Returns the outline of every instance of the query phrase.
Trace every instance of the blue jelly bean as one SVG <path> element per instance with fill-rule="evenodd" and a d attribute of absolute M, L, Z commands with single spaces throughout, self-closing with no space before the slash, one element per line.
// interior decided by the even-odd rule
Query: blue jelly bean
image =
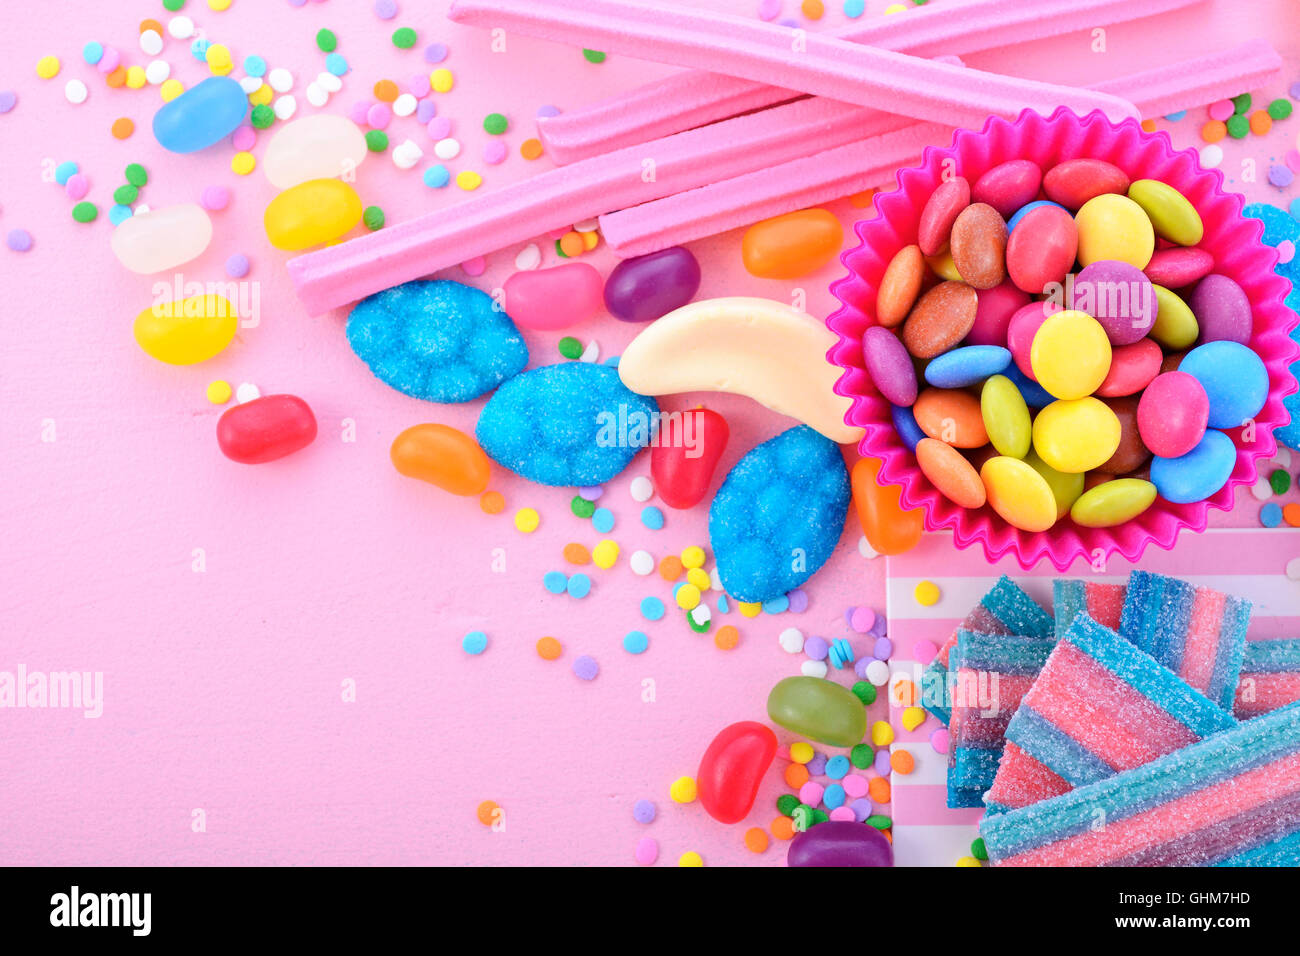
<path fill-rule="evenodd" d="M 649 640 L 648 636 L 643 632 L 634 630 L 627 633 L 623 640 L 623 646 L 626 652 L 636 655 L 643 653 L 648 647 Z"/>
<path fill-rule="evenodd" d="M 104 52 L 103 44 L 93 41 L 84 44 L 82 53 L 84 62 L 89 65 L 96 65 L 102 59 Z"/>
<path fill-rule="evenodd" d="M 644 526 L 652 530 L 660 530 L 664 527 L 665 521 L 665 517 L 661 509 L 656 506 L 646 506 L 641 513 L 641 520 Z"/>
<path fill-rule="evenodd" d="M 161 107 L 154 115 L 152 126 L 155 137 L 162 146 L 172 152 L 184 154 L 198 151 L 213 145 L 231 135 L 244 120 L 249 108 L 248 98 L 238 82 L 227 76 L 212 76 L 200 82 Z"/>
<path fill-rule="evenodd" d="M 927 437 L 918 424 L 910 407 L 891 405 L 891 417 L 900 438 L 910 451 L 914 452 L 917 445 L 923 438 Z"/>
<path fill-rule="evenodd" d="M 1055 206 L 1058 208 L 1065 209 L 1062 205 L 1046 200 L 1038 200 L 1029 203 L 1017 210 L 1008 221 L 1008 232 L 1014 229 L 1019 222 L 1033 209 L 1045 206 Z"/>
<path fill-rule="evenodd" d="M 472 655 L 478 655 L 483 653 L 486 649 L 488 642 L 487 635 L 481 631 L 472 631 L 465 635 L 462 642 L 462 647 L 465 652 Z"/>
<path fill-rule="evenodd" d="M 1202 501 L 1217 493 L 1228 480 L 1236 463 L 1236 448 L 1231 438 L 1222 432 L 1210 428 L 1191 452 L 1176 458 L 1153 457 L 1150 469 L 1150 479 L 1161 497 L 1170 502 L 1180 504 Z"/>
<path fill-rule="evenodd" d="M 245 57 L 243 64 L 244 71 L 247 75 L 255 77 L 261 77 L 265 75 L 267 67 L 267 63 L 261 56 L 255 55 L 250 55 Z"/>
<path fill-rule="evenodd" d="M 825 806 L 829 809 L 835 809 L 843 805 L 847 796 L 845 789 L 841 784 L 834 783 L 827 786 L 824 791 L 822 801 Z"/>
<path fill-rule="evenodd" d="M 423 174 L 423 181 L 425 185 L 431 188 L 442 188 L 448 185 L 451 177 L 448 168 L 444 165 L 440 164 L 436 164 L 427 168 Z"/>
<path fill-rule="evenodd" d="M 591 587 L 591 580 L 588 575 L 581 573 L 576 573 L 569 578 L 567 585 L 567 591 L 570 596 L 579 599 L 585 598 L 590 593 Z"/>
<path fill-rule="evenodd" d="M 79 172 L 79 164 L 73 161 L 66 161 L 57 165 L 54 172 L 55 181 L 63 187 L 71 177 Z"/>
<path fill-rule="evenodd" d="M 663 618 L 665 611 L 665 606 L 662 600 L 656 597 L 651 596 L 643 599 L 640 604 L 640 611 L 643 617 L 650 621 L 657 621 Z"/>
<path fill-rule="evenodd" d="M 565 593 L 568 583 L 568 577 L 564 573 L 557 571 L 550 571 L 545 574 L 543 578 L 543 583 L 544 587 L 549 593 L 558 595 Z"/>
<path fill-rule="evenodd" d="M 342 76 L 347 74 L 350 68 L 345 57 L 336 52 L 329 53 L 325 60 L 325 64 L 327 71 L 336 76 Z"/>
<path fill-rule="evenodd" d="M 602 507 L 595 510 L 592 517 L 593 528 L 599 533 L 605 534 L 610 532 L 614 528 L 615 522 L 615 518 L 612 512 L 608 509 Z"/>
<path fill-rule="evenodd" d="M 1235 428 L 1243 425 L 1261 411 L 1267 399 L 1269 382 L 1267 369 L 1257 354 L 1245 345 L 1229 341 L 1213 341 L 1192 349 L 1180 363 L 1179 370 L 1196 378 L 1204 388 L 1209 400 L 1208 425 L 1212 428 Z"/>
<path fill-rule="evenodd" d="M 839 780 L 845 778 L 851 767 L 850 759 L 844 755 L 837 755 L 828 759 L 825 770 L 825 775 L 834 780 Z"/>
<path fill-rule="evenodd" d="M 1259 515 L 1261 523 L 1264 527 L 1271 528 L 1279 527 L 1283 519 L 1282 507 L 1272 501 L 1262 506 Z"/>
<path fill-rule="evenodd" d="M 925 379 L 929 384 L 939 388 L 951 389 L 962 388 L 979 383 L 991 376 L 1003 372 L 1011 362 L 1012 356 L 1008 349 L 993 345 L 978 345 L 953 349 L 932 359 L 925 369 Z"/>

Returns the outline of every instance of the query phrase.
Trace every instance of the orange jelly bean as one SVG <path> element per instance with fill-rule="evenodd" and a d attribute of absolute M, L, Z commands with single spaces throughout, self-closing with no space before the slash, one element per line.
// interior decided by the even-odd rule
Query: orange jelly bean
<path fill-rule="evenodd" d="M 815 208 L 795 212 L 761 221 L 750 227 L 745 234 L 742 243 L 742 255 L 745 268 L 751 274 L 760 278 L 795 279 L 816 271 L 833 260 L 843 244 L 843 229 L 837 217 L 824 209 Z"/>
<path fill-rule="evenodd" d="M 916 509 L 904 511 L 900 505 L 901 487 L 894 485 L 881 485 L 878 480 L 880 463 L 876 459 L 862 458 L 853 467 L 851 474 L 852 495 L 858 515 L 869 544 L 877 553 L 887 555 L 904 553 L 919 544 L 923 526 L 922 511 Z"/>
<path fill-rule="evenodd" d="M 466 496 L 480 494 L 486 490 L 490 475 L 489 459 L 475 440 L 457 429 L 443 424 L 420 424 L 407 429 L 397 436 L 390 449 L 391 460 L 399 473 L 431 483 L 454 494 Z"/>

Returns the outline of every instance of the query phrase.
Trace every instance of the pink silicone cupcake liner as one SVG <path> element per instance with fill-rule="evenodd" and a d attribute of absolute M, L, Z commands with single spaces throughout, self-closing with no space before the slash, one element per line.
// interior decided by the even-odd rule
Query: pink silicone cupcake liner
<path fill-rule="evenodd" d="M 875 217 L 856 224 L 860 245 L 841 256 L 849 274 L 830 287 L 843 306 L 826 320 L 840 340 L 828 353 L 829 361 L 845 369 L 834 390 L 852 401 L 847 421 L 865 429 L 859 453 L 881 461 L 880 481 L 901 486 L 903 507 L 923 509 L 926 530 L 951 529 L 955 546 L 965 549 L 978 542 L 991 562 L 1010 552 L 1026 570 L 1045 557 L 1060 571 L 1082 556 L 1091 561 L 1117 553 L 1134 562 L 1151 542 L 1170 550 L 1180 530 L 1204 531 L 1209 507 L 1230 510 L 1236 486 L 1255 482 L 1257 459 L 1271 457 L 1277 449 L 1272 431 L 1290 420 L 1282 400 L 1298 387 L 1288 368 L 1299 350 L 1289 337 L 1298 317 L 1282 304 L 1290 284 L 1273 272 L 1278 253 L 1261 242 L 1262 222 L 1242 217 L 1243 197 L 1224 191 L 1222 174 L 1201 168 L 1196 150 L 1174 151 L 1166 133 L 1145 133 L 1133 119 L 1114 125 L 1097 112 L 1081 117 L 1063 108 L 1046 117 L 1025 110 L 1014 123 L 991 117 L 981 131 L 957 130 L 950 148 L 927 147 L 920 166 L 899 170 L 897 189 L 875 196 Z M 1215 256 L 1215 271 L 1233 278 L 1246 291 L 1253 309 L 1253 332 L 1250 344 L 1269 369 L 1269 395 L 1256 420 L 1255 441 L 1244 444 L 1240 429 L 1229 432 L 1237 446 L 1237 462 L 1226 486 L 1209 500 L 1180 506 L 1160 499 L 1139 518 L 1112 529 L 1083 529 L 1066 518 L 1046 533 L 1030 533 L 1014 528 L 989 508 L 962 509 L 943 497 L 923 474 L 892 423 L 889 403 L 878 394 L 865 370 L 861 341 L 864 330 L 873 323 L 878 285 L 891 258 L 904 246 L 915 242 L 920 211 L 947 167 L 973 182 L 990 167 L 1012 159 L 1028 158 L 1047 168 L 1078 156 L 1100 158 L 1117 165 L 1133 179 L 1152 178 L 1173 186 L 1193 203 L 1205 223 L 1205 236 L 1199 246 Z"/>

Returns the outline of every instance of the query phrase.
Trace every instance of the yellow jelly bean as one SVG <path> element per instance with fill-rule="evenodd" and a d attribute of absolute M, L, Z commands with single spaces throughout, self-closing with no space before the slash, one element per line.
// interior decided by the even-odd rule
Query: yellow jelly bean
<path fill-rule="evenodd" d="M 1204 233 L 1203 223 L 1194 206 L 1179 192 L 1165 183 L 1155 180 L 1145 179 L 1134 181 L 1129 187 L 1128 196 L 1142 208 L 1153 225 L 1156 235 L 1183 246 L 1193 246 L 1200 242 Z"/>
<path fill-rule="evenodd" d="M 921 707 L 912 706 L 904 709 L 901 718 L 904 728 L 910 731 L 914 730 L 922 724 L 927 719 L 927 712 Z"/>
<path fill-rule="evenodd" d="M 1027 405 L 1020 391 L 1010 379 L 1001 375 L 994 375 L 987 380 L 982 388 L 980 405 L 982 416 L 989 439 L 999 454 L 1014 458 L 1024 458 L 1030 449 L 1032 421 Z"/>
<path fill-rule="evenodd" d="M 793 762 L 799 764 L 806 764 L 811 761 L 815 755 L 815 751 L 812 745 L 807 742 L 801 741 L 795 743 L 790 746 L 790 755 Z"/>
<path fill-rule="evenodd" d="M 886 721 L 875 721 L 871 727 L 870 734 L 872 743 L 877 747 L 887 746 L 892 743 L 895 737 L 895 732 L 891 725 Z"/>
<path fill-rule="evenodd" d="M 184 299 L 161 303 L 140 312 L 134 322 L 133 330 L 136 341 L 147 354 L 160 361 L 176 365 L 189 365 L 204 361 L 222 352 L 233 339 L 239 322 L 236 307 L 226 298 L 215 295 L 199 295 Z"/>
<path fill-rule="evenodd" d="M 752 275 L 763 278 L 795 279 L 816 271 L 834 260 L 843 242 L 843 229 L 838 217 L 824 209 L 815 208 L 797 211 L 758 222 L 747 230 L 742 241 L 742 257 L 745 268 Z"/>
<path fill-rule="evenodd" d="M 963 281 L 961 276 L 956 267 L 950 250 L 946 245 L 942 251 L 932 256 L 925 257 L 925 262 L 934 273 L 942 279 L 948 281 Z"/>
<path fill-rule="evenodd" d="M 1024 459 L 1047 483 L 1056 502 L 1058 520 L 1066 515 L 1074 503 L 1084 491 L 1085 477 L 1084 473 L 1068 473 L 1057 471 L 1046 464 L 1031 448 Z"/>
<path fill-rule="evenodd" d="M 1086 397 L 1081 399 L 1056 401 L 1040 411 L 1033 425 L 1033 447 L 1046 464 L 1059 471 L 1071 473 L 1087 472 L 1106 462 L 1118 448 L 1121 435 L 1121 426 L 1118 418 L 1110 408 L 1096 398 Z"/>
<path fill-rule="evenodd" d="M 684 804 L 694 802 L 697 795 L 697 785 L 695 779 L 689 776 L 681 776 L 670 785 L 669 792 L 671 799 L 675 802 Z"/>
<path fill-rule="evenodd" d="M 1030 359 L 1035 378 L 1050 394 L 1060 399 L 1078 399 L 1092 394 L 1103 382 L 1110 368 L 1112 351 L 1108 337 L 1102 325 L 1084 311 L 1066 310 L 1049 316 L 1035 334 L 1031 344 Z"/>
<path fill-rule="evenodd" d="M 361 220 L 362 203 L 353 186 L 336 179 L 318 179 L 308 181 L 281 192 L 268 204 L 264 216 L 264 225 L 269 241 L 277 248 L 294 251 L 308 248 L 335 240 L 343 236 Z"/>
<path fill-rule="evenodd" d="M 1051 490 L 1044 478 L 1025 461 L 1005 456 L 989 458 L 981 468 L 980 475 L 986 489 L 988 503 L 1001 517 L 1014 527 L 1030 532 L 1040 532 L 1049 529 L 1056 521 L 1057 506 Z"/>
<path fill-rule="evenodd" d="M 1141 207 L 1127 196 L 1104 194 L 1088 200 L 1076 215 L 1075 220 L 1079 235 L 1078 260 L 1084 266 L 1103 260 L 1124 261 L 1142 270 L 1148 265 L 1154 251 L 1155 234 L 1151 221 Z"/>
<path fill-rule="evenodd" d="M 1168 349 L 1179 350 L 1190 347 L 1199 337 L 1199 323 L 1191 309 L 1179 295 L 1161 286 L 1153 284 L 1157 305 L 1157 318 L 1149 333 L 1150 337 Z"/>
<path fill-rule="evenodd" d="M 620 553 L 619 545 L 611 539 L 605 539 L 598 543 L 592 550 L 592 559 L 596 566 L 605 569 L 612 568 L 617 561 Z"/>
<path fill-rule="evenodd" d="M 1132 478 L 1118 478 L 1093 487 L 1078 498 L 1070 510 L 1071 518 L 1079 525 L 1092 528 L 1113 527 L 1133 519 L 1145 511 L 1154 502 L 1157 492 L 1156 486 L 1148 481 Z"/>

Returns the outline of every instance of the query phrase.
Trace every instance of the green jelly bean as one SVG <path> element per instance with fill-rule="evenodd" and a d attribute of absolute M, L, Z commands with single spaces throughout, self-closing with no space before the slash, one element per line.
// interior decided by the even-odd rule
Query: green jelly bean
<path fill-rule="evenodd" d="M 818 677 L 794 676 L 779 681 L 769 694 L 767 705 L 768 715 L 774 722 L 796 734 L 820 742 L 839 747 L 851 747 L 861 742 L 866 732 L 866 713 L 861 700 L 842 685 Z"/>

